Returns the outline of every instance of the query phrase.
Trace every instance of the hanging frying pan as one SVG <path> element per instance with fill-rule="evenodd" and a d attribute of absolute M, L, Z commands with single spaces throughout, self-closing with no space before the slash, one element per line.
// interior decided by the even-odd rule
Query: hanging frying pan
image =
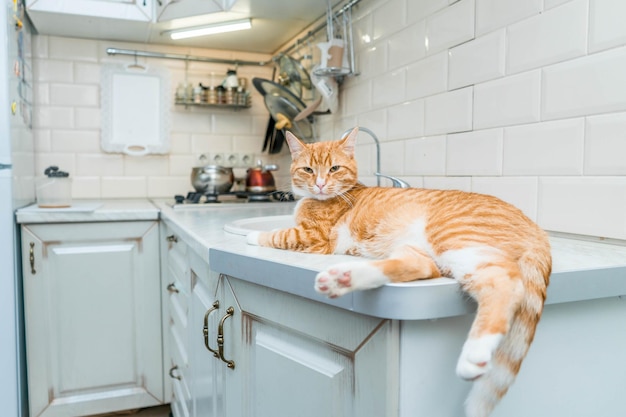
<path fill-rule="evenodd" d="M 275 122 L 275 126 L 276 130 L 290 130 L 300 138 L 305 141 L 313 141 L 314 135 L 311 117 L 306 117 L 299 120 L 295 120 L 298 115 L 303 112 L 306 108 L 305 104 L 297 97 L 287 89 L 279 84 L 266 79 L 258 78 L 253 78 L 252 82 L 255 87 L 264 97 L 265 104 Z"/>

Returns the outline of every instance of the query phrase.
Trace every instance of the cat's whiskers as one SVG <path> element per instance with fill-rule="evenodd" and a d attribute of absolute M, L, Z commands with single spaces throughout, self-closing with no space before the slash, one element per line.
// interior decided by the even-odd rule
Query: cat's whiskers
<path fill-rule="evenodd" d="M 343 200 L 352 208 L 354 205 L 355 197 L 350 194 L 346 193 L 342 193 L 337 195 Z"/>

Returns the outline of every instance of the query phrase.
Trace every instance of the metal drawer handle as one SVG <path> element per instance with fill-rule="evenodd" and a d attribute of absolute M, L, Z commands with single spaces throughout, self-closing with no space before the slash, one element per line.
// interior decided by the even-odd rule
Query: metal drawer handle
<path fill-rule="evenodd" d="M 29 258 L 31 270 L 31 274 L 35 275 L 36 274 L 35 265 L 34 266 L 35 262 L 34 249 L 35 244 L 34 242 L 30 242 Z"/>
<path fill-rule="evenodd" d="M 231 305 L 226 311 L 226 314 L 221 320 L 218 327 L 218 338 L 217 338 L 219 358 L 226 363 L 228 368 L 233 369 L 235 368 L 235 363 L 233 360 L 229 360 L 224 357 L 224 335 L 223 328 L 225 320 L 229 317 L 234 316 L 234 309 Z"/>
<path fill-rule="evenodd" d="M 168 291 L 168 292 L 173 293 L 179 293 L 179 290 L 176 288 L 175 283 L 171 283 L 166 287 Z"/>
<path fill-rule="evenodd" d="M 180 380 L 183 378 L 179 375 L 174 375 L 174 371 L 178 370 L 178 366 L 176 365 L 169 370 L 169 376 L 174 379 Z"/>
<path fill-rule="evenodd" d="M 209 345 L 209 333 L 208 324 L 209 316 L 211 313 L 219 308 L 219 301 L 215 301 L 210 309 L 206 311 L 204 318 L 204 324 L 203 328 L 204 342 L 206 347 L 216 358 L 220 358 L 218 351 L 213 349 Z"/>

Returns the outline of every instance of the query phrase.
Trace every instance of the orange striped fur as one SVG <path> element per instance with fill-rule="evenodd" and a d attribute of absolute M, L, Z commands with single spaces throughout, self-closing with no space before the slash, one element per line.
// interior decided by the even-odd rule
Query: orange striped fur
<path fill-rule="evenodd" d="M 444 276 L 456 279 L 464 291 L 477 301 L 478 309 L 457 364 L 457 375 L 475 382 L 465 405 L 467 417 L 487 417 L 514 380 L 534 336 L 536 326 L 541 316 L 551 269 L 551 255 L 547 234 L 515 207 L 492 196 L 460 191 L 366 187 L 358 183 L 354 149 L 358 129 L 355 128 L 344 140 L 305 144 L 288 132 L 287 139 L 292 155 L 291 175 L 293 191 L 302 197 L 295 211 L 296 228 L 266 233 L 258 233 L 248 236 L 248 243 L 305 252 L 327 254 L 340 253 L 372 258 L 369 262 L 360 260 L 331 266 L 316 277 L 315 289 L 330 297 L 340 296 L 350 291 L 379 287 L 388 282 L 403 282 Z"/>

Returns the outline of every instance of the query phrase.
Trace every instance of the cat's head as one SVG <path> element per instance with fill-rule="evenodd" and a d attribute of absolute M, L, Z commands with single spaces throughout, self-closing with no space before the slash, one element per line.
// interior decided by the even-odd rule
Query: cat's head
<path fill-rule="evenodd" d="M 357 164 L 354 158 L 355 144 L 358 133 L 358 128 L 354 128 L 343 140 L 312 143 L 308 144 L 301 141 L 290 132 L 286 132 L 286 138 L 292 157 L 291 171 L 292 188 L 294 193 L 303 197 L 309 197 L 321 200 L 326 200 L 343 194 L 357 184 Z"/>

